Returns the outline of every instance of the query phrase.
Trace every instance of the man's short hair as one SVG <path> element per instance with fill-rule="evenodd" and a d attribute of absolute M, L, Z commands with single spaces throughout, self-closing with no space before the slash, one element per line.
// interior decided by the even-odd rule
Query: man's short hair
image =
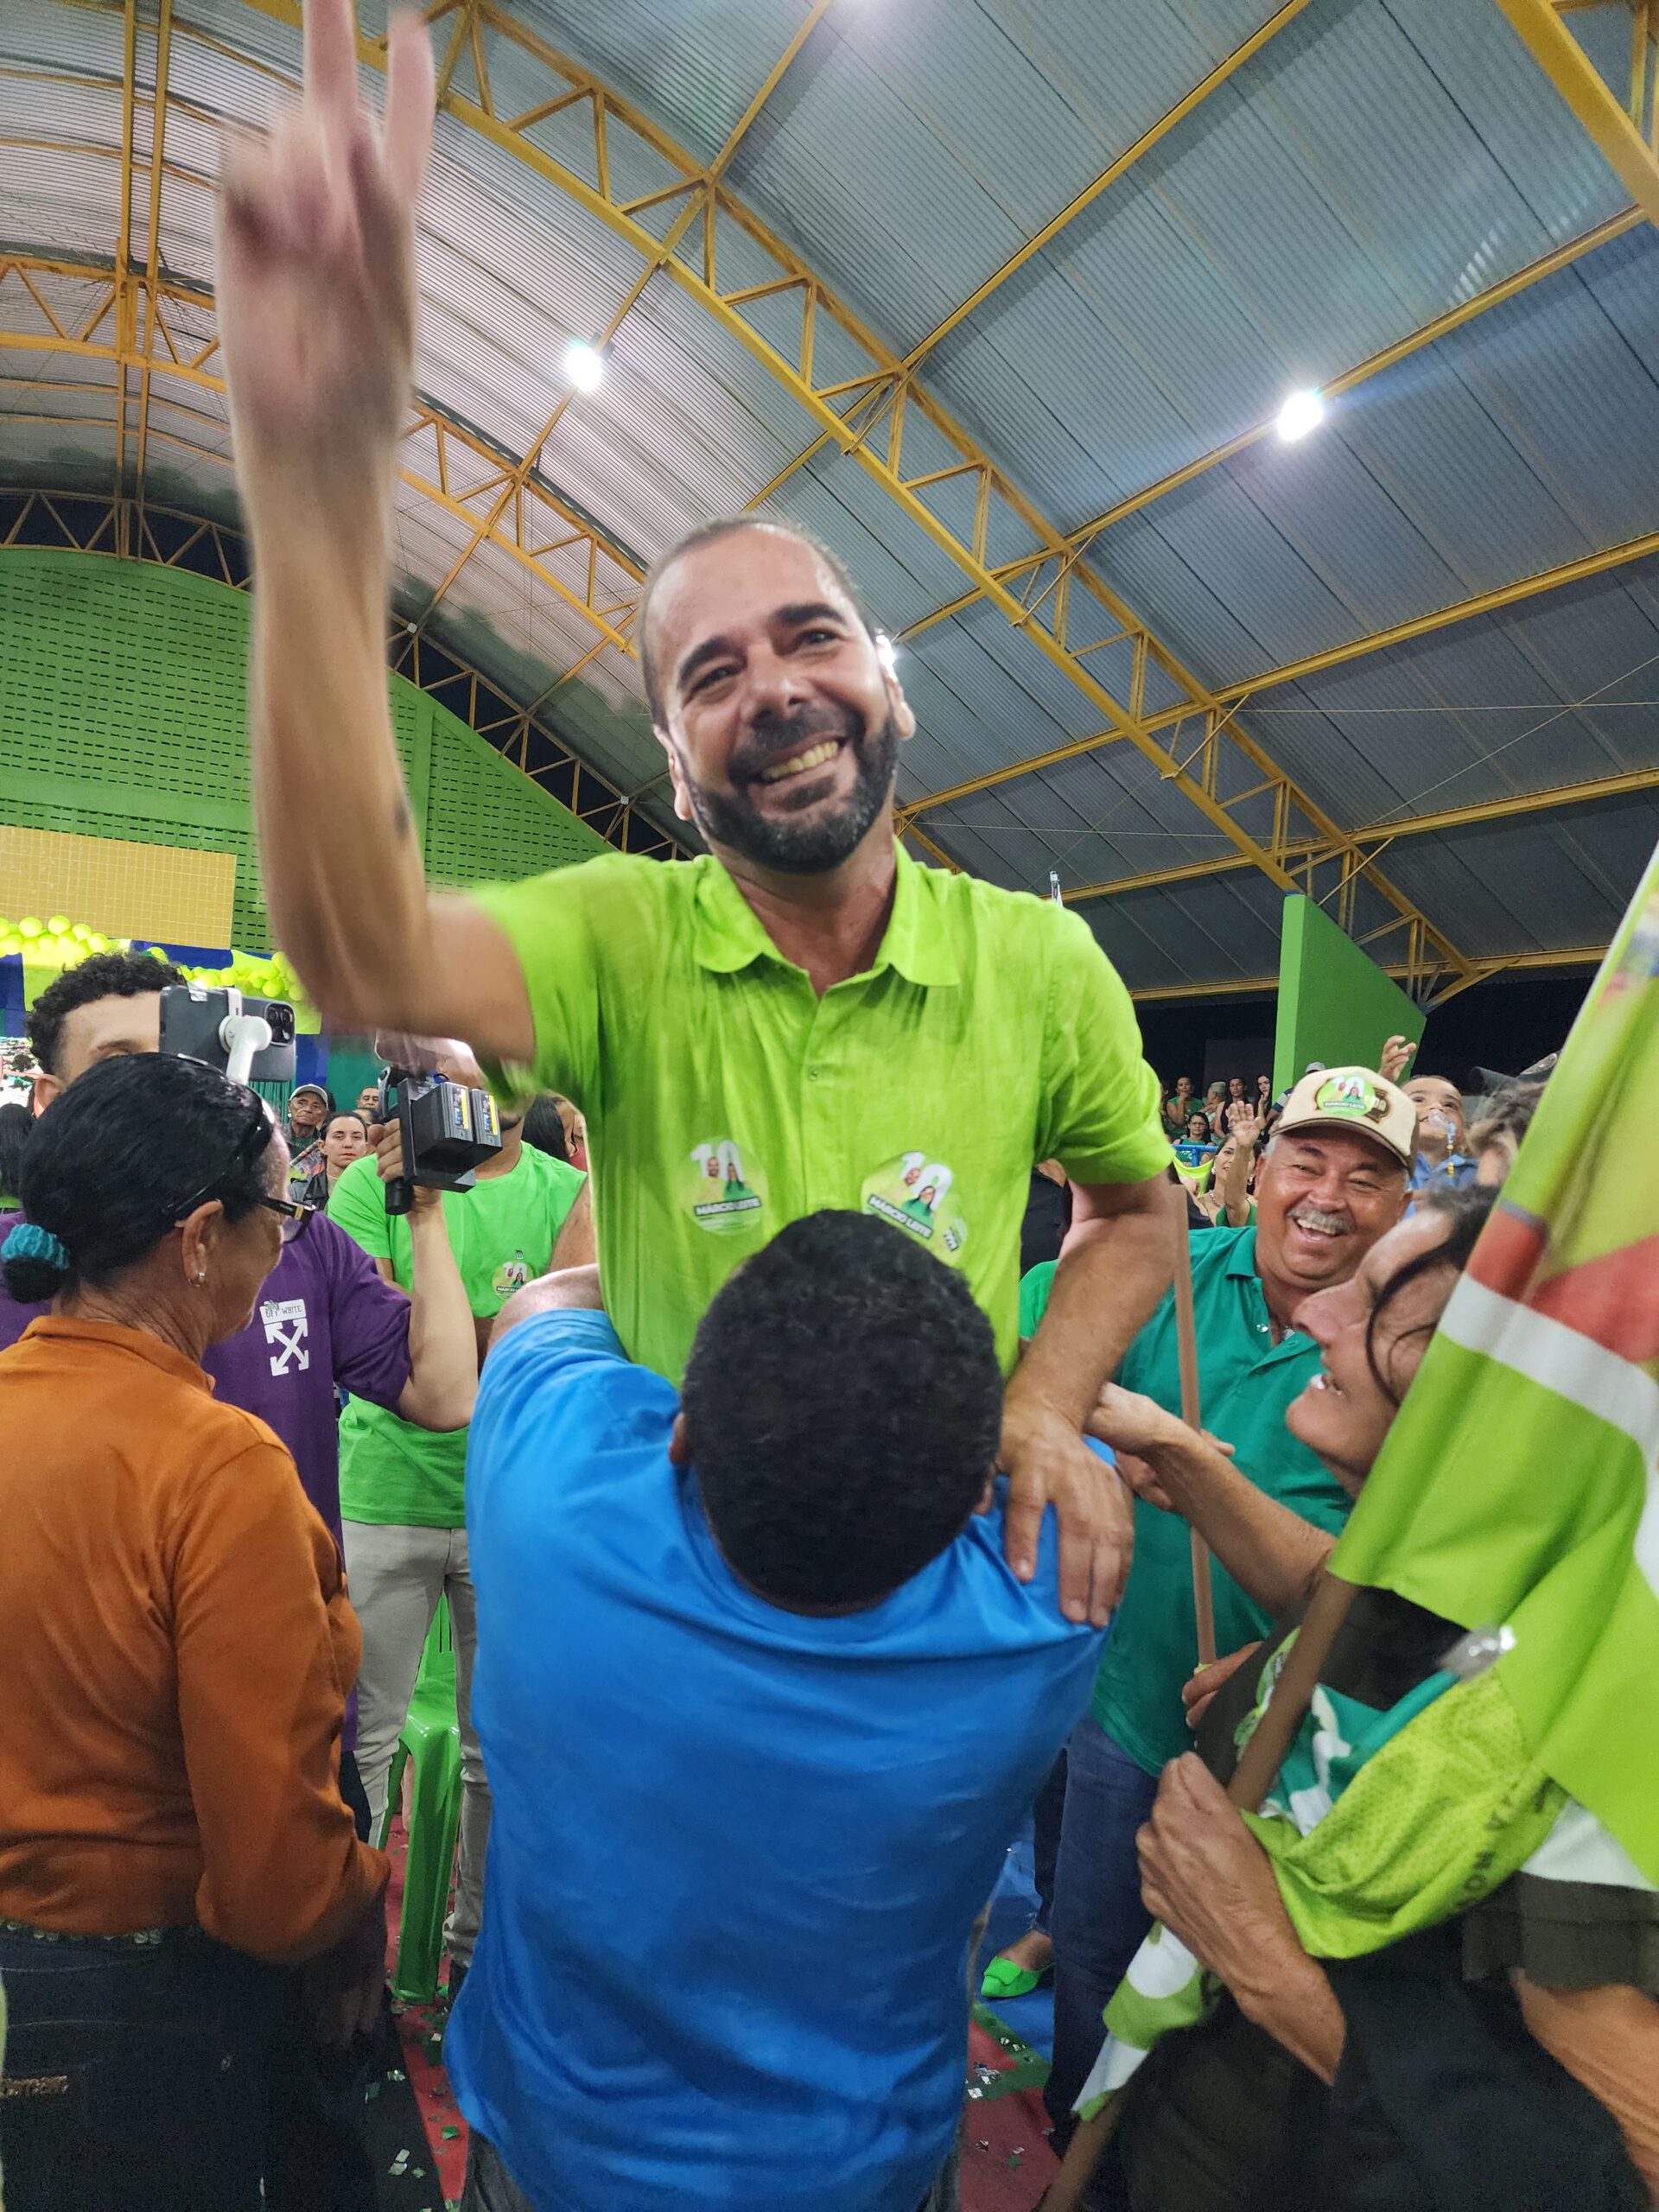
<path fill-rule="evenodd" d="M 177 966 L 147 954 L 112 951 L 93 955 L 65 970 L 39 995 L 27 1017 L 27 1037 L 37 1063 L 47 1073 L 60 1077 L 63 1031 L 67 1018 L 79 1007 L 108 997 L 135 998 L 181 983 L 185 979 Z"/>
<path fill-rule="evenodd" d="M 880 636 L 846 566 L 830 549 L 811 533 L 794 524 L 756 514 L 716 518 L 683 536 L 652 565 L 643 587 L 634 633 L 653 727 L 666 728 L 665 710 L 651 635 L 650 618 L 652 601 L 667 571 L 687 556 L 741 531 L 759 529 L 776 530 L 807 546 L 825 565 L 874 642 Z"/>
<path fill-rule="evenodd" d="M 981 1499 L 998 1447 L 1002 1389 L 992 1327 L 963 1281 L 906 1232 L 867 1215 L 827 1211 L 795 1221 L 727 1280 L 698 1326 L 682 1396 L 692 1467 L 714 1536 L 731 1568 L 755 1591 L 779 1604 L 823 1608 L 871 1605 L 899 1587 L 952 1543 Z"/>

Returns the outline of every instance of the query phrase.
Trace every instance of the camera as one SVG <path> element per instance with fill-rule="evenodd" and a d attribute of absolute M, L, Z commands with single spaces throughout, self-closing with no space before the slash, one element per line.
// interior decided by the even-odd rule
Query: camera
<path fill-rule="evenodd" d="M 239 1083 L 291 1083 L 296 1070 L 295 1010 L 289 1002 L 245 996 L 238 989 L 193 981 L 164 988 L 161 993 L 160 1052 L 194 1059 L 219 1069 Z"/>
<path fill-rule="evenodd" d="M 487 1091 L 468 1088 L 435 1075 L 388 1066 L 380 1078 L 378 1118 L 388 1123 L 396 1119 L 400 1131 L 404 1173 L 385 1185 L 386 1212 L 399 1216 L 410 1211 L 414 1185 L 461 1192 L 474 1186 L 475 1167 L 501 1148 L 501 1129 L 494 1101 Z"/>

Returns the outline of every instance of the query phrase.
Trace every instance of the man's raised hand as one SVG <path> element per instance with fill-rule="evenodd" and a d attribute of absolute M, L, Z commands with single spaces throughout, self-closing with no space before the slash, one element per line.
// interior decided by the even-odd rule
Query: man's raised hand
<path fill-rule="evenodd" d="M 267 136 L 229 141 L 222 169 L 218 244 L 218 304 L 239 468 L 295 470 L 350 499 L 389 466 L 412 389 L 416 314 L 414 211 L 430 149 L 435 92 L 430 44 L 423 18 L 412 11 L 394 16 L 390 28 L 385 119 L 378 123 L 359 98 L 353 0 L 305 0 L 303 101 L 277 118 Z"/>

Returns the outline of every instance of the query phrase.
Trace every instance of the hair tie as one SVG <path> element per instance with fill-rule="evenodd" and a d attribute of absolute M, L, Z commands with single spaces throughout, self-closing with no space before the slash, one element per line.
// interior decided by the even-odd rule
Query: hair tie
<path fill-rule="evenodd" d="M 67 1273 L 71 1265 L 68 1249 L 56 1235 L 35 1224 L 24 1222 L 14 1226 L 0 1251 L 0 1258 L 14 1261 L 33 1260 L 44 1262 Z"/>

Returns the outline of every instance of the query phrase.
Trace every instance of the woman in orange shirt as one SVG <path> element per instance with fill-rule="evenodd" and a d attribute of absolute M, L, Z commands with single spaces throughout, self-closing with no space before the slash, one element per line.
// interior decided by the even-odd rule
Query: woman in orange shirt
<path fill-rule="evenodd" d="M 257 1094 L 198 1063 L 150 1054 L 103 1062 L 69 1089 L 29 1136 L 19 1181 L 27 1222 L 6 1240 L 3 1265 L 15 1297 L 54 1300 L 0 1363 L 0 1961 L 11 2021 L 0 2111 L 0 2150 L 12 2212 L 236 2212 L 260 2202 L 264 2103 L 260 2044 L 281 2008 L 308 2004 L 324 2037 L 342 2046 L 374 2018 L 383 1976 L 385 1859 L 360 1842 L 338 1788 L 339 1730 L 361 1649 L 336 1546 L 302 1491 L 290 1455 L 261 1421 L 214 1401 L 200 1355 L 247 1325 L 296 1207 L 286 1196 L 287 1147 Z"/>

